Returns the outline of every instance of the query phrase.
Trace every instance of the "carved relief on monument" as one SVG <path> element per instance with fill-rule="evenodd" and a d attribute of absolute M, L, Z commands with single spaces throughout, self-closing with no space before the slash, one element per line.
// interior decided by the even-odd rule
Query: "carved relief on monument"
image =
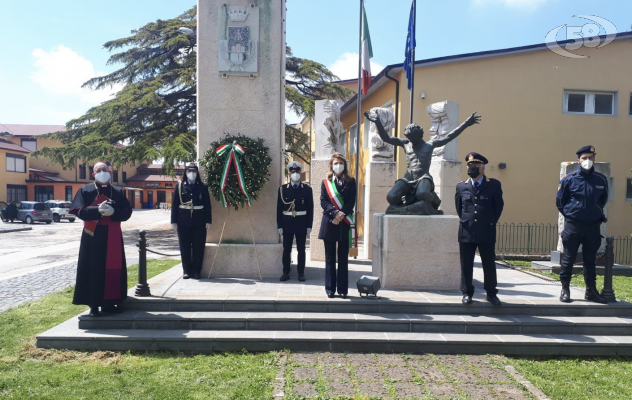
<path fill-rule="evenodd" d="M 431 118 L 430 137 L 431 140 L 439 139 L 444 137 L 459 125 L 459 104 L 449 101 L 443 101 L 432 104 L 427 107 L 427 111 Z M 450 146 L 440 147 L 433 149 L 433 157 L 449 160 L 457 160 L 456 147 L 456 141 Z"/>
<path fill-rule="evenodd" d="M 332 153 L 339 152 L 346 155 L 346 133 L 340 118 L 340 107 L 337 101 L 327 100 L 323 107 L 325 113 L 329 115 L 324 122 L 324 126 L 329 134 L 325 147 L 331 150 Z"/>
<path fill-rule="evenodd" d="M 372 162 L 381 161 L 393 161 L 394 157 L 394 146 L 383 141 L 378 133 L 374 122 L 370 122 L 370 154 Z M 391 108 L 386 108 L 374 107 L 369 112 L 373 120 L 379 116 L 379 118 L 382 122 L 384 128 L 388 133 L 395 125 L 395 119 Z"/>
<path fill-rule="evenodd" d="M 230 6 L 225 3 L 220 6 L 219 28 L 220 30 L 220 37 L 218 49 L 218 61 L 219 73 L 225 76 L 231 75 L 252 76 L 258 75 L 258 48 L 259 26 L 259 7 L 253 4 L 249 6 Z"/>

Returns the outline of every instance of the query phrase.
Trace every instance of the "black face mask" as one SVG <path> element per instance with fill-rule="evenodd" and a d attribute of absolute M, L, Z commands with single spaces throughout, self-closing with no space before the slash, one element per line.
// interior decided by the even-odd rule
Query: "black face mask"
<path fill-rule="evenodd" d="M 469 177 L 474 178 L 478 177 L 480 174 L 480 168 L 478 167 L 469 167 L 467 171 L 467 173 Z"/>

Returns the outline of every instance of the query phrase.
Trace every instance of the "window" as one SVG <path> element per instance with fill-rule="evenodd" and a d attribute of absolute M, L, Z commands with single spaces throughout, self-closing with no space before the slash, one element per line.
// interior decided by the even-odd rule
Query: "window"
<path fill-rule="evenodd" d="M 7 202 L 13 201 L 18 202 L 27 201 L 27 186 L 23 185 L 7 185 Z"/>
<path fill-rule="evenodd" d="M 614 111 L 616 103 L 616 92 L 591 92 L 565 91 L 564 96 L 564 112 L 567 113 L 579 114 L 598 115 L 615 115 Z"/>
<path fill-rule="evenodd" d="M 89 176 L 90 174 L 89 179 L 90 179 L 94 180 L 94 176 L 93 175 L 94 171 L 94 167 L 92 166 L 90 166 L 89 169 Z"/>
<path fill-rule="evenodd" d="M 130 164 L 130 166 L 135 166 L 135 161 L 131 161 Z"/>
<path fill-rule="evenodd" d="M 71 202 L 73 199 L 73 190 L 72 186 L 65 186 L 65 200 Z"/>
<path fill-rule="evenodd" d="M 173 187 L 173 183 L 165 183 L 165 188 L 172 189 Z"/>
<path fill-rule="evenodd" d="M 368 150 L 369 146 L 370 132 L 371 123 L 365 116 L 364 121 L 364 125 L 363 144 L 363 148 Z"/>
<path fill-rule="evenodd" d="M 26 173 L 26 157 L 21 155 L 17 155 L 8 153 L 6 155 L 6 171 L 11 172 Z"/>
<path fill-rule="evenodd" d="M 632 201 L 632 178 L 627 178 L 626 181 L 626 200 L 631 201 Z"/>
<path fill-rule="evenodd" d="M 123 171 L 122 174 L 122 184 L 126 184 L 127 177 L 126 172 Z"/>
<path fill-rule="evenodd" d="M 35 201 L 43 202 L 54 199 L 54 187 L 52 186 L 42 186 L 38 185 L 34 187 L 35 191 Z"/>
<path fill-rule="evenodd" d="M 84 165 L 79 165 L 79 179 L 86 179 L 86 166 Z"/>
<path fill-rule="evenodd" d="M 36 139 L 23 139 L 25 138 L 21 139 L 21 146 L 31 151 L 37 151 L 37 143 Z"/>
<path fill-rule="evenodd" d="M 166 192 L 164 191 L 158 191 L 157 194 L 157 203 L 165 203 L 166 201 Z"/>
<path fill-rule="evenodd" d="M 357 153 L 356 143 L 357 139 L 357 124 L 354 124 L 350 129 L 350 133 L 349 138 L 350 136 L 349 156 L 354 155 Z"/>
<path fill-rule="evenodd" d="M 118 171 L 113 171 L 113 178 L 112 182 L 114 183 L 118 183 Z"/>

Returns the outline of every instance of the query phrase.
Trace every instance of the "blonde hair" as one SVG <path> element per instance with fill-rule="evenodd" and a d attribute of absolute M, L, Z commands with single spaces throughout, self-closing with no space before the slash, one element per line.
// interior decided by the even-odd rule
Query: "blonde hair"
<path fill-rule="evenodd" d="M 344 156 L 340 153 L 336 152 L 332 154 L 332 155 L 329 162 L 329 171 L 327 175 L 327 179 L 330 180 L 332 179 L 334 175 L 333 168 L 333 163 L 335 159 L 340 159 L 343 161 L 344 165 L 344 171 L 339 175 L 339 179 L 343 181 L 347 181 L 351 178 L 348 174 L 348 170 L 347 161 Z"/>

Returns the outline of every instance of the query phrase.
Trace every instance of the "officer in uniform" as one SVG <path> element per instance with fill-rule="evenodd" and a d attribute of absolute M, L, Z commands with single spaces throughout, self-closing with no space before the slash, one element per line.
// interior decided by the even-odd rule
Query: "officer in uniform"
<path fill-rule="evenodd" d="M 484 174 L 488 160 L 479 153 L 471 152 L 466 157 L 469 179 L 458 184 L 456 188 L 455 203 L 460 222 L 458 237 L 460 249 L 462 303 L 467 305 L 472 303 L 474 288 L 472 282 L 475 253 L 478 248 L 482 262 L 484 274 L 484 288 L 487 293 L 487 300 L 495 306 L 502 305 L 497 296 L 497 280 L 495 259 L 496 225 L 501 215 L 504 205 L 502 194 L 501 183 L 494 179 L 488 179 Z"/>
<path fill-rule="evenodd" d="M 304 274 L 306 259 L 306 253 L 305 249 L 306 241 L 306 236 L 312 231 L 313 215 L 313 193 L 311 187 L 300 182 L 302 165 L 303 164 L 293 161 L 288 164 L 288 168 L 291 182 L 279 188 L 277 206 L 277 225 L 279 233 L 283 238 L 283 273 L 279 281 L 289 281 L 292 245 L 295 236 L 298 253 L 298 261 L 297 266 L 298 280 L 302 282 L 306 280 Z"/>
<path fill-rule="evenodd" d="M 607 303 L 606 299 L 601 296 L 596 288 L 596 275 L 595 266 L 596 254 L 601 244 L 600 224 L 607 221 L 603 210 L 608 200 L 608 183 L 605 176 L 595 171 L 594 164 L 596 152 L 594 147 L 589 145 L 581 148 L 576 152 L 580 166 L 578 170 L 567 175 L 561 180 L 556 197 L 556 206 L 565 219 L 564 229 L 561 234 L 564 251 L 561 263 L 560 279 L 562 286 L 560 302 L 571 302 L 569 285 L 571 280 L 573 267 L 580 243 L 583 248 L 584 281 L 586 285 L 585 300 L 601 303 Z"/>
<path fill-rule="evenodd" d="M 185 172 L 181 181 L 177 183 L 172 199 L 171 218 L 172 229 L 177 229 L 183 269 L 183 279 L 200 279 L 206 240 L 207 229 L 210 229 L 212 218 L 209 189 L 200 179 L 198 168 L 192 161 L 185 168 Z"/>

